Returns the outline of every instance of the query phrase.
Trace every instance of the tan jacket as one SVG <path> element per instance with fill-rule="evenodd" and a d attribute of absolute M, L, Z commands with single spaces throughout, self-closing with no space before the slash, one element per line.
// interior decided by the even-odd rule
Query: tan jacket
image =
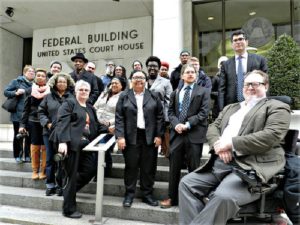
<path fill-rule="evenodd" d="M 263 182 L 267 182 L 270 178 L 283 168 L 285 164 L 284 150 L 281 146 L 281 142 L 285 136 L 288 130 L 290 121 L 290 109 L 288 105 L 276 100 L 263 99 L 252 108 L 245 117 L 240 128 L 238 135 L 232 139 L 232 141 L 234 148 L 234 159 L 243 169 L 254 169 Z M 228 123 L 230 116 L 236 112 L 240 107 L 239 103 L 235 103 L 230 105 L 226 106 L 214 123 L 209 126 L 207 134 L 207 138 L 211 149 L 213 150 L 213 144 L 219 139 Z M 212 166 L 213 158 L 212 156 L 211 159 L 202 167 L 198 171 L 206 170 Z M 215 156 L 213 151 L 211 151 L 212 155 Z"/>

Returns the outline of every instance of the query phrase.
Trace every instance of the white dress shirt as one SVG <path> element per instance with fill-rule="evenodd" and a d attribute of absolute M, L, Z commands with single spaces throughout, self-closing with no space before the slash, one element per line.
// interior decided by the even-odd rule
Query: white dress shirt
<path fill-rule="evenodd" d="M 143 92 L 139 94 L 135 92 L 134 93 L 137 104 L 137 127 L 140 129 L 145 129 L 145 121 L 144 117 L 143 106 L 144 92 Z"/>
<path fill-rule="evenodd" d="M 220 139 L 221 143 L 232 143 L 232 138 L 238 135 L 238 133 L 241 127 L 243 121 L 246 115 L 259 101 L 263 99 L 264 98 L 257 98 L 250 100 L 246 105 L 246 102 L 244 101 L 240 103 L 241 108 L 236 112 L 232 115 L 230 116 L 228 124 L 224 130 L 222 135 Z M 234 145 L 233 148 L 234 150 Z"/>

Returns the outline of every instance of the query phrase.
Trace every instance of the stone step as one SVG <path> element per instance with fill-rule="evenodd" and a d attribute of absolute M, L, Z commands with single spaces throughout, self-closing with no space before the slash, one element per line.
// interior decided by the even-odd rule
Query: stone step
<path fill-rule="evenodd" d="M 95 220 L 95 216 L 91 215 L 83 214 L 83 217 L 79 219 L 70 219 L 62 216 L 61 211 L 50 211 L 37 209 L 23 208 L 13 206 L 3 205 L 0 212 L 0 224 L 3 225 L 7 224 L 37 225 L 62 225 L 60 224 L 69 225 L 91 225 L 94 220 Z M 159 225 L 159 223 L 149 223 L 141 221 L 126 220 L 106 217 L 103 217 L 102 222 L 103 225 Z"/>
<path fill-rule="evenodd" d="M 0 158 L 0 170 L 6 170 L 15 171 L 30 172 L 32 171 L 30 163 L 25 163 L 17 164 L 13 158 Z M 165 166 L 157 166 L 157 169 L 155 179 L 157 181 L 168 181 L 169 167 Z M 124 171 L 125 165 L 122 163 L 113 163 L 113 166 L 111 176 L 115 178 L 123 178 L 124 176 Z M 183 175 L 187 174 L 187 170 L 182 170 L 181 174 Z"/>
<path fill-rule="evenodd" d="M 13 146 L 12 142 L 0 142 L 0 158 L 9 158 L 13 157 L 13 152 L 12 150 Z"/>
<path fill-rule="evenodd" d="M 45 180 L 31 180 L 31 172 L 12 171 L 4 170 L 0 170 L 0 185 L 10 186 L 15 187 L 21 187 L 28 188 L 41 189 L 45 192 Z M 104 195 L 123 197 L 125 192 L 124 181 L 123 179 L 115 178 L 104 178 Z M 168 195 L 168 182 L 161 182 L 155 181 L 153 195 L 157 199 L 165 199 Z M 85 193 L 96 194 L 96 182 L 91 182 L 83 188 L 80 192 Z M 137 185 L 136 196 L 141 197 L 142 195 L 139 184 Z"/>
<path fill-rule="evenodd" d="M 162 209 L 159 207 L 151 207 L 144 203 L 143 204 L 139 198 L 135 198 L 131 208 L 124 208 L 122 205 L 123 198 L 112 196 L 104 196 L 103 203 L 103 216 L 108 217 L 148 222 L 164 224 L 178 224 L 178 207 L 174 207 L 167 209 Z M 43 190 L 28 188 L 6 186 L 0 185 L 0 204 L 3 205 L 16 206 L 20 207 L 51 211 L 60 211 L 62 206 L 62 197 L 56 196 L 45 196 Z M 79 211 L 85 214 L 94 215 L 95 211 L 95 195 L 84 193 L 77 193 L 77 206 Z"/>

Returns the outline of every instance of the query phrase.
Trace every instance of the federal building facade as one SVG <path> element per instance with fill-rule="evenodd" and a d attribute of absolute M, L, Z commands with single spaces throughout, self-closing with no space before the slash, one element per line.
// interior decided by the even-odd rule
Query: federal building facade
<path fill-rule="evenodd" d="M 62 62 L 64 72 L 69 72 L 73 69 L 70 58 L 78 52 L 84 53 L 87 58 L 96 64 L 96 74 L 103 74 L 106 62 L 110 60 L 125 66 L 129 74 L 133 60 L 138 59 L 144 63 L 148 56 L 155 55 L 165 61 L 170 62 L 170 71 L 179 64 L 179 52 L 184 49 L 189 50 L 192 54 L 200 59 L 201 66 L 212 77 L 217 71 L 217 60 L 221 55 L 232 56 L 230 38 L 231 32 L 243 28 L 249 36 L 249 50 L 265 55 L 279 36 L 285 33 L 291 35 L 300 45 L 300 0 L 113 0 L 73 1 L 69 0 L 59 1 L 51 0 L 37 1 L 3 0 L 0 6 L 0 40 L 1 44 L 0 63 L 0 81 L 1 91 L 13 79 L 22 73 L 23 66 L 27 64 L 48 69 L 51 61 L 58 60 Z M 0 123 L 9 123 L 9 114 L 1 109 Z M 1 94 L 0 101 L 3 102 L 5 98 Z"/>

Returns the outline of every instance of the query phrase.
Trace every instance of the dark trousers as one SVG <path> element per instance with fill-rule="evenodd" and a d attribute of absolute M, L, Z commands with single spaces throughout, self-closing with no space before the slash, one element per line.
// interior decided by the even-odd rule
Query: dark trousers
<path fill-rule="evenodd" d="M 187 165 L 189 173 L 193 171 L 199 167 L 202 154 L 203 143 L 197 144 L 190 143 L 186 134 L 178 135 L 172 142 L 170 146 L 170 160 L 169 183 L 169 196 L 172 200 L 173 205 L 178 205 L 178 188 L 180 180 L 181 174 L 181 170 L 184 163 Z"/>
<path fill-rule="evenodd" d="M 71 214 L 77 210 L 76 203 L 76 192 L 80 190 L 84 186 L 89 183 L 90 180 L 95 176 L 97 168 L 96 164 L 95 155 L 93 152 L 84 152 L 82 151 L 78 152 L 72 151 L 68 151 L 68 156 L 64 162 L 64 168 L 66 176 L 64 179 L 63 194 L 64 199 L 63 206 L 63 213 L 67 214 Z"/>
<path fill-rule="evenodd" d="M 20 123 L 14 121 L 13 124 L 14 131 L 13 144 L 13 152 L 14 158 L 21 157 L 21 159 L 23 155 L 23 151 L 25 153 L 25 157 L 30 157 L 30 137 L 28 136 L 23 137 L 25 138 L 17 139 L 16 136 L 18 133 Z M 24 144 L 23 146 L 23 141 L 25 141 Z"/>
<path fill-rule="evenodd" d="M 148 196 L 152 194 L 155 177 L 157 161 L 157 156 L 158 150 L 154 144 L 147 145 L 145 131 L 138 129 L 137 136 L 137 141 L 136 145 L 128 145 L 123 152 L 124 157 L 125 161 L 125 165 L 124 180 L 126 192 L 125 195 L 133 198 L 135 194 L 136 185 L 137 181 L 138 173 L 140 170 L 140 184 L 141 190 L 144 196 Z"/>

